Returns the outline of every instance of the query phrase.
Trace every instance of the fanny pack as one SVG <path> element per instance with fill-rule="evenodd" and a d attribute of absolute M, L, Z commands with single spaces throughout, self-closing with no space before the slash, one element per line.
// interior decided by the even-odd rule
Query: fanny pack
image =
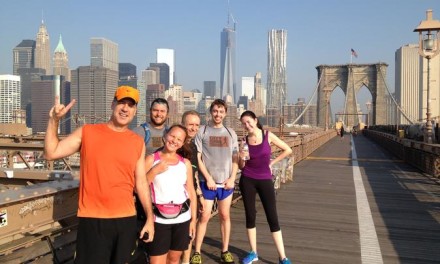
<path fill-rule="evenodd" d="M 168 203 L 170 204 L 157 204 L 153 203 L 153 211 L 156 216 L 163 218 L 170 219 L 177 218 L 179 215 L 188 211 L 190 207 L 190 201 L 188 198 L 184 203 L 180 204 Z"/>

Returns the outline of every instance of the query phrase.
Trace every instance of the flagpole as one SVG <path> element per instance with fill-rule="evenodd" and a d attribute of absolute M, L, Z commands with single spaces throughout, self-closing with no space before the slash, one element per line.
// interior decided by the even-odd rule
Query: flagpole
<path fill-rule="evenodd" d="M 350 64 L 352 64 L 352 61 L 353 55 L 351 51 L 350 55 L 351 53 L 350 58 Z"/>

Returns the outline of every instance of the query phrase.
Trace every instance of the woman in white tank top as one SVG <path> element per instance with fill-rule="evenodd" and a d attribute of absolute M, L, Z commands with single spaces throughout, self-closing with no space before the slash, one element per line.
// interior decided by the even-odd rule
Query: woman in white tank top
<path fill-rule="evenodd" d="M 196 225 L 196 216 L 197 204 L 193 181 L 191 164 L 187 157 L 182 157 L 178 152 L 188 153 L 187 136 L 186 128 L 180 125 L 173 125 L 163 137 L 164 146 L 158 150 L 152 155 L 146 156 L 146 163 L 147 179 L 150 186 L 152 202 L 153 202 L 155 225 L 155 234 L 152 242 L 146 244 L 146 248 L 147 252 L 150 257 L 150 263 L 179 263 L 182 251 L 188 248 L 189 241 L 194 237 Z"/>

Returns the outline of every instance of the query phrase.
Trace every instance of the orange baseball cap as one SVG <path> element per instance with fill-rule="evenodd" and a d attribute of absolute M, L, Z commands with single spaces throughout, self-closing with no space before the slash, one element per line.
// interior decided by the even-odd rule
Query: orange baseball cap
<path fill-rule="evenodd" d="M 116 99 L 118 101 L 124 98 L 129 98 L 134 100 L 136 104 L 139 102 L 139 91 L 136 89 L 130 86 L 120 86 L 116 91 L 114 96 Z"/>

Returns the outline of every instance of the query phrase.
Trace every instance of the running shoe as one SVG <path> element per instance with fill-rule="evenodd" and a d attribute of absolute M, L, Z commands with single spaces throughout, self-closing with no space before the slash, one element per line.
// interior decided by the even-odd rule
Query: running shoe
<path fill-rule="evenodd" d="M 232 255 L 229 251 L 225 251 L 227 252 L 222 252 L 221 255 L 221 263 L 235 263 L 234 260 L 233 256 Z"/>
<path fill-rule="evenodd" d="M 291 264 L 291 262 L 287 257 L 279 261 L 279 264 Z"/>
<path fill-rule="evenodd" d="M 202 259 L 200 254 L 199 252 L 195 252 L 191 258 L 190 260 L 190 264 L 200 264 L 202 263 Z"/>
<path fill-rule="evenodd" d="M 256 252 L 252 251 L 250 251 L 246 257 L 242 259 L 242 264 L 250 264 L 255 261 L 258 261 L 258 254 Z"/>

